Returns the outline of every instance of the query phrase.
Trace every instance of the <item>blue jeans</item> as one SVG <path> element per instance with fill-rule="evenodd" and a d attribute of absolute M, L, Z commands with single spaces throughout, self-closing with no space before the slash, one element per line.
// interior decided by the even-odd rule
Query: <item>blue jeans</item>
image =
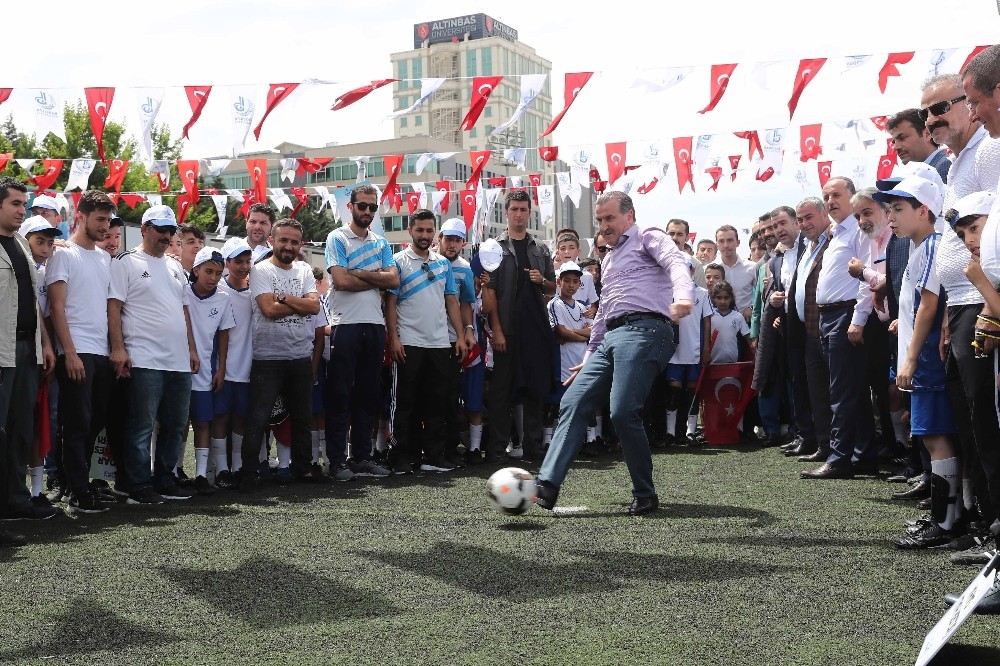
<path fill-rule="evenodd" d="M 757 397 L 757 403 L 758 411 L 763 428 L 767 436 L 779 436 L 781 432 L 781 405 L 783 397 L 784 382 L 782 379 L 781 386 L 776 387 L 768 394 L 759 394 Z"/>
<path fill-rule="evenodd" d="M 539 479 L 557 486 L 561 485 L 575 456 L 585 440 L 587 427 L 591 417 L 610 395 L 611 420 L 622 445 L 625 461 L 631 476 L 635 498 L 655 495 L 652 473 L 652 459 L 642 419 L 643 405 L 654 380 L 664 369 L 674 350 L 672 329 L 668 322 L 646 318 L 609 331 L 603 341 L 565 393 L 560 403 L 558 424 L 538 475 Z"/>
<path fill-rule="evenodd" d="M 179 372 L 137 368 L 131 368 L 131 378 L 128 382 L 129 410 L 125 426 L 124 466 L 118 468 L 117 487 L 123 485 L 129 493 L 151 486 L 160 487 L 173 479 L 173 470 L 178 462 L 182 442 L 187 432 L 192 376 L 189 372 Z M 159 423 L 154 465 L 151 473 L 150 445 L 152 433 Z"/>

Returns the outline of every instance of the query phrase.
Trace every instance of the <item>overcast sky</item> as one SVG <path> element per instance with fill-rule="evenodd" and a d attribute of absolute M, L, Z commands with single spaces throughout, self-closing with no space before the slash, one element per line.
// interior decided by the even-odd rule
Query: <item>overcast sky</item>
<path fill-rule="evenodd" d="M 307 0 L 279 3 L 272 0 L 131 2 L 96 2 L 85 6 L 75 1 L 57 0 L 45 4 L 43 15 L 7 38 L 9 61 L 2 86 L 45 88 L 97 86 L 181 86 L 185 84 L 254 84 L 315 79 L 345 83 L 343 88 L 318 88 L 292 97 L 268 119 L 259 145 L 250 137 L 246 148 L 269 148 L 286 139 L 315 146 L 390 137 L 393 126 L 383 118 L 392 109 L 389 88 L 337 114 L 327 110 L 339 90 L 361 81 L 392 76 L 388 54 L 411 48 L 413 23 L 483 11 L 519 30 L 520 38 L 553 63 L 553 108 L 560 108 L 564 72 L 598 70 L 624 79 L 645 68 L 817 57 L 992 43 L 1000 33 L 996 0 L 912 0 L 895 3 L 847 0 L 837 2 L 716 0 L 703 3 L 598 2 L 548 3 L 509 0 L 503 3 L 402 1 L 359 3 Z M 632 99 L 618 93 L 619 99 L 584 105 L 584 96 L 556 134 L 554 143 L 596 143 L 677 135 L 662 122 L 669 110 L 626 121 L 609 137 L 618 109 Z M 802 195 L 799 188 L 757 188 L 673 200 L 671 213 L 694 220 L 745 217 Z M 221 104 L 213 110 L 211 102 L 185 151 L 185 157 L 207 157 L 226 149 L 230 125 Z M 160 119 L 180 128 L 189 113 L 182 89 L 168 89 Z M 131 113 L 131 98 L 124 92 L 115 98 L 112 118 Z M 919 91 L 914 89 L 912 104 L 918 103 Z M 0 115 L 17 108 L 8 103 Z"/>

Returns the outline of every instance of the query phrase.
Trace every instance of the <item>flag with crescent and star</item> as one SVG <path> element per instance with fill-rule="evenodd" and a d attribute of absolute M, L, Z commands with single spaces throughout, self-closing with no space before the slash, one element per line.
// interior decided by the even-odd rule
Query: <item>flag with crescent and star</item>
<path fill-rule="evenodd" d="M 705 367 L 698 394 L 702 401 L 705 442 L 712 445 L 740 444 L 741 436 L 739 427 L 744 413 L 755 392 L 751 387 L 754 366 L 753 362 L 737 362 L 739 363 L 712 364 Z"/>
<path fill-rule="evenodd" d="M 111 87 L 84 88 L 89 113 L 90 125 L 96 144 L 98 156 L 103 162 L 106 158 L 104 149 L 103 136 L 110 109 L 114 96 L 115 88 Z"/>

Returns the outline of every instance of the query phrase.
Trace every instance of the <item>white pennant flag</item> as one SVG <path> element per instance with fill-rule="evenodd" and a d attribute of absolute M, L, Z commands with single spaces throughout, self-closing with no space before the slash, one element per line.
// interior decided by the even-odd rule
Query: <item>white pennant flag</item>
<path fill-rule="evenodd" d="M 855 55 L 853 56 L 845 56 L 843 60 L 843 72 L 846 73 L 858 68 L 870 61 L 873 56 L 871 55 Z"/>
<path fill-rule="evenodd" d="M 536 188 L 539 201 L 540 226 L 550 226 L 554 224 L 555 220 L 555 198 L 554 187 L 551 185 L 540 185 Z"/>
<path fill-rule="evenodd" d="M 490 134 L 494 136 L 501 134 L 509 128 L 516 124 L 521 117 L 534 101 L 538 95 L 542 92 L 547 78 L 547 74 L 532 74 L 521 76 L 520 102 L 514 111 L 510 119 L 495 128 Z"/>
<path fill-rule="evenodd" d="M 953 56 L 957 49 L 939 49 L 932 52 L 929 63 L 928 77 L 936 76 L 943 73 L 945 63 Z"/>
<path fill-rule="evenodd" d="M 281 188 L 270 188 L 270 198 L 279 212 L 280 212 L 286 209 L 293 209 L 294 207 L 287 193 Z"/>
<path fill-rule="evenodd" d="M 298 162 L 296 158 L 286 158 L 279 160 L 281 168 L 281 174 L 280 176 L 281 180 L 286 180 L 290 183 L 293 183 L 296 173 Z"/>
<path fill-rule="evenodd" d="M 503 157 L 506 161 L 514 163 L 521 171 L 525 170 L 526 152 L 526 148 L 517 147 L 513 148 L 508 148 L 503 150 Z"/>
<path fill-rule="evenodd" d="M 647 71 L 636 77 L 630 87 L 652 93 L 662 92 L 671 88 L 677 85 L 687 78 L 694 68 L 690 67 L 672 67 L 651 71 Z"/>
<path fill-rule="evenodd" d="M 697 170 L 701 171 L 709 165 L 712 144 L 714 135 L 701 135 L 697 137 L 692 157 L 692 160 Z"/>
<path fill-rule="evenodd" d="M 140 159 L 147 169 L 151 168 L 154 158 L 152 146 L 152 130 L 161 107 L 164 92 L 163 88 L 136 88 L 133 92 L 135 99 L 135 106 L 138 120 L 137 125 L 140 129 L 139 150 Z"/>
<path fill-rule="evenodd" d="M 570 172 L 557 172 L 555 175 L 561 197 L 568 197 L 575 207 L 579 207 L 582 191 L 580 184 L 572 179 Z"/>
<path fill-rule="evenodd" d="M 428 209 L 428 202 L 429 200 L 427 187 L 428 183 L 413 183 L 412 185 L 413 191 L 419 193 L 418 208 L 423 209 Z"/>
<path fill-rule="evenodd" d="M 438 214 L 445 214 L 441 209 L 442 202 L 447 193 L 446 191 L 434 189 L 431 193 L 432 209 L 434 211 Z"/>
<path fill-rule="evenodd" d="M 37 160 L 33 158 L 19 158 L 14 160 L 25 172 L 29 172 L 31 168 L 36 162 Z"/>
<path fill-rule="evenodd" d="M 35 134 L 39 141 L 43 141 L 47 134 L 51 133 L 66 142 L 64 119 L 64 106 L 62 98 L 57 92 L 51 89 L 33 90 L 31 104 L 34 110 L 35 122 Z"/>
<path fill-rule="evenodd" d="M 313 188 L 315 192 L 320 198 L 320 203 L 319 208 L 316 209 L 315 213 L 320 213 L 325 206 L 330 206 L 330 194 L 328 186 L 317 186 Z"/>
<path fill-rule="evenodd" d="M 146 193 L 146 199 L 150 206 L 157 206 L 162 205 L 162 195 L 155 193 Z"/>
<path fill-rule="evenodd" d="M 762 134 L 761 143 L 764 157 L 759 159 L 757 166 L 757 179 L 765 181 L 781 173 L 783 160 L 783 145 L 787 131 L 783 128 L 765 130 Z"/>
<path fill-rule="evenodd" d="M 210 177 L 219 177 L 232 161 L 231 159 L 207 159 L 205 160 L 201 160 L 201 164 L 204 171 Z"/>
<path fill-rule="evenodd" d="M 225 194 L 210 195 L 217 213 L 218 223 L 217 232 L 224 236 L 224 232 L 220 232 L 219 230 L 224 229 L 225 225 L 228 201 L 229 197 Z"/>
<path fill-rule="evenodd" d="M 578 187 L 582 188 L 585 187 L 589 189 L 591 187 L 590 174 L 589 168 L 582 168 L 574 165 L 571 168 L 570 174 L 572 183 Z"/>
<path fill-rule="evenodd" d="M 89 179 L 96 165 L 96 160 L 90 159 L 74 159 L 71 163 L 71 169 L 66 183 L 65 191 L 71 191 L 75 189 L 86 190 L 89 184 Z"/>
<path fill-rule="evenodd" d="M 358 156 L 350 158 L 357 164 L 357 171 L 356 182 L 360 182 L 367 179 L 367 168 L 370 160 L 370 156 Z"/>
<path fill-rule="evenodd" d="M 231 197 L 237 202 L 241 204 L 245 201 L 243 192 L 238 189 L 226 189 L 227 194 Z"/>
<path fill-rule="evenodd" d="M 439 161 L 453 157 L 457 152 L 447 152 L 445 153 L 422 153 L 418 158 L 415 164 L 415 175 L 421 175 L 427 164 L 431 161 Z"/>
<path fill-rule="evenodd" d="M 523 176 L 517 175 L 510 175 L 508 178 L 510 189 L 516 189 L 522 187 Z"/>
<path fill-rule="evenodd" d="M 55 198 L 59 207 L 63 211 L 69 211 L 69 202 L 65 196 L 65 195 L 61 193 L 57 193 L 54 198 Z"/>
<path fill-rule="evenodd" d="M 230 109 L 233 123 L 232 146 L 232 157 L 236 157 L 243 152 L 246 140 L 252 126 L 255 112 L 256 102 L 253 92 L 247 86 L 230 90 L 231 98 Z"/>
<path fill-rule="evenodd" d="M 163 189 L 165 189 L 169 186 L 170 178 L 170 173 L 169 162 L 166 160 L 155 160 L 152 164 L 150 171 L 150 173 L 157 175 Z"/>
<path fill-rule="evenodd" d="M 436 92 L 447 79 L 443 78 L 426 78 L 421 80 L 421 91 L 420 96 L 415 103 L 408 107 L 390 114 L 390 118 L 396 118 L 414 111 L 425 102 L 426 102 L 433 93 Z"/>

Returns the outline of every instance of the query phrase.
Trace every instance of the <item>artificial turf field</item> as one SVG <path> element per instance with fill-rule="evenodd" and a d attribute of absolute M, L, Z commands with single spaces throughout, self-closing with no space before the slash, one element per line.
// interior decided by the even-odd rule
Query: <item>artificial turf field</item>
<path fill-rule="evenodd" d="M 943 613 L 942 593 L 964 589 L 977 569 L 951 566 L 943 552 L 898 552 L 887 542 L 917 510 L 885 499 L 893 488 L 878 480 L 799 481 L 802 464 L 783 458 L 776 449 L 676 449 L 654 456 L 661 511 L 653 517 L 627 518 L 622 513 L 630 496 L 624 464 L 611 458 L 577 462 L 562 492 L 561 506 L 587 506 L 586 512 L 554 516 L 535 508 L 525 517 L 503 518 L 487 506 L 483 481 L 495 467 L 480 466 L 450 475 L 368 480 L 322 486 L 267 486 L 251 497 L 223 491 L 210 498 L 153 507 L 118 506 L 103 515 L 6 524 L 31 538 L 26 548 L 0 551 L 0 662 L 20 664 L 330 664 L 334 663 L 631 664 L 913 664 L 924 636 Z M 971 616 L 934 664 L 1000 665 L 1000 618 Z"/>

